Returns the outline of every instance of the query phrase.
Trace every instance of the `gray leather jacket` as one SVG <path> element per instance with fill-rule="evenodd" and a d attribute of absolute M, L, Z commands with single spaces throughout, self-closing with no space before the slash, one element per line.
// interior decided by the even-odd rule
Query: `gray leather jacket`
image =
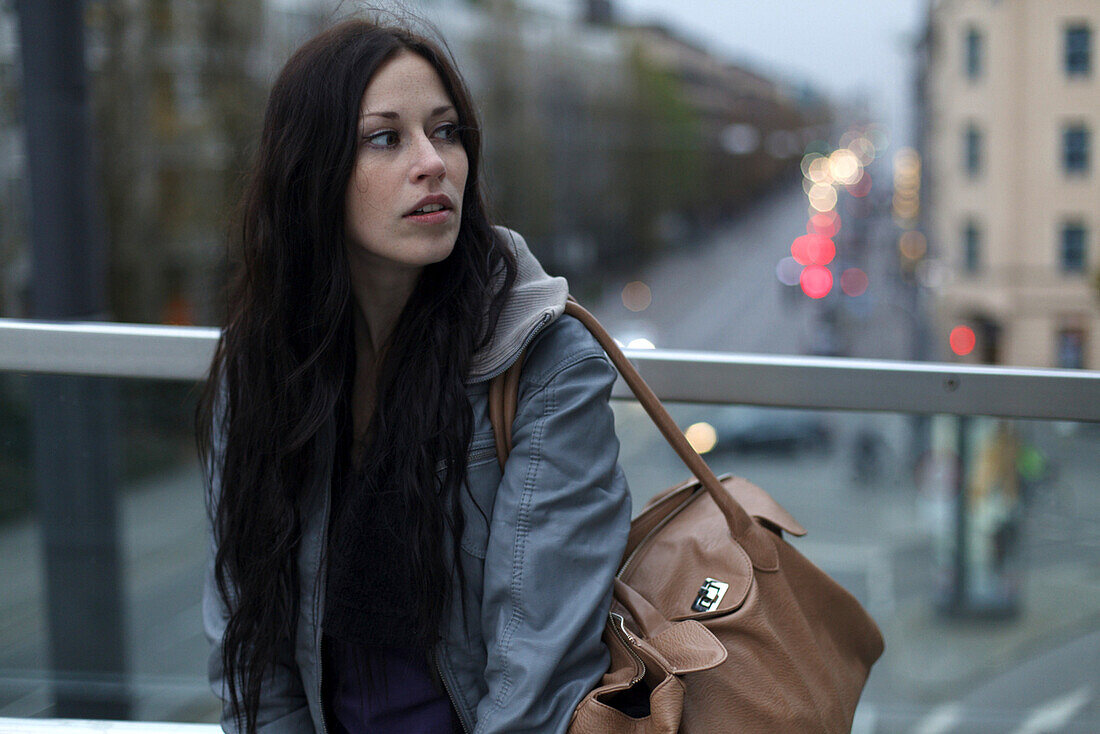
<path fill-rule="evenodd" d="M 467 732 L 565 732 L 575 707 L 607 669 L 609 655 L 600 638 L 610 603 L 610 585 L 625 546 L 631 513 L 628 489 L 618 461 L 618 445 L 608 401 L 616 372 L 597 343 L 577 320 L 562 315 L 567 289 L 564 279 L 547 277 L 518 234 L 500 230 L 514 242 L 519 267 L 518 280 L 491 343 L 474 357 L 467 389 L 476 422 L 468 456 L 469 491 L 486 516 L 463 494 L 466 526 L 459 555 L 466 581 L 466 615 L 454 604 L 434 654 L 437 670 Z M 301 588 L 296 642 L 287 644 L 275 675 L 264 689 L 258 720 L 262 733 L 323 731 L 321 643 L 325 573 L 321 560 L 329 514 L 329 476 L 321 476 L 306 490 L 302 537 L 298 553 Z M 487 404 L 489 380 L 513 363 L 524 346 L 529 346 L 521 378 L 513 448 L 502 474 L 497 462 Z M 212 555 L 204 591 L 203 611 L 206 634 L 212 645 L 208 671 L 214 693 L 226 699 L 220 655 L 227 613 L 213 583 Z M 222 728 L 235 730 L 228 704 L 223 709 Z"/>

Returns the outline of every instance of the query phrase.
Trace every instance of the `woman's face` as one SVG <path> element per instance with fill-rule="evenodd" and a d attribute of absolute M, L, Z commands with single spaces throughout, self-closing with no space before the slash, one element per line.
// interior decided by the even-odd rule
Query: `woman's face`
<path fill-rule="evenodd" d="M 418 271 L 424 266 L 445 259 L 452 250 L 458 234 L 468 165 L 466 153 L 458 134 L 458 114 L 435 69 L 419 55 L 403 50 L 380 66 L 365 91 L 360 105 L 359 140 L 356 164 L 346 189 L 346 226 L 349 260 L 353 268 L 364 267 L 379 276 L 382 270 Z"/>

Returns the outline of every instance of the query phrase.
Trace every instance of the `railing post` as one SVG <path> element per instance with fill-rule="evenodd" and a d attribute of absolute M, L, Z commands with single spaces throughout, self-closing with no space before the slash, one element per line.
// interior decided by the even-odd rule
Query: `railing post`
<path fill-rule="evenodd" d="M 968 580 L 969 569 L 968 558 L 968 542 L 969 504 L 968 477 L 971 466 L 970 416 L 957 416 L 956 452 L 958 459 L 958 470 L 956 474 L 956 481 L 954 565 L 953 585 L 950 604 L 952 613 L 961 615 L 967 608 L 969 603 Z"/>
<path fill-rule="evenodd" d="M 38 376 L 33 377 L 36 498 L 45 559 L 54 716 L 128 719 L 129 708 L 115 489 L 112 415 L 116 403 L 113 384 L 98 378 Z M 17 0 L 30 189 L 32 269 L 30 316 L 41 319 L 103 319 L 105 312 L 106 273 L 104 250 L 94 193 L 88 81 L 84 61 L 83 3 L 78 0 Z"/>

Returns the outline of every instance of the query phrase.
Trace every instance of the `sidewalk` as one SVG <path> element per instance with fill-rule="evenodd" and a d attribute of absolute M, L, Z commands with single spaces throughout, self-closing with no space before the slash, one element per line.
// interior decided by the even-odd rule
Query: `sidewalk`
<path fill-rule="evenodd" d="M 977 684 L 1018 664 L 1055 644 L 1100 628 L 1100 568 L 1079 563 L 1067 563 L 1040 569 L 1029 569 L 1025 581 L 1020 616 L 1009 620 L 969 620 L 949 619 L 936 612 L 930 600 L 913 600 L 898 608 L 893 616 L 882 621 L 887 651 L 878 665 L 885 678 L 877 681 L 880 687 L 896 692 L 908 691 L 915 700 L 931 703 L 958 697 Z"/>

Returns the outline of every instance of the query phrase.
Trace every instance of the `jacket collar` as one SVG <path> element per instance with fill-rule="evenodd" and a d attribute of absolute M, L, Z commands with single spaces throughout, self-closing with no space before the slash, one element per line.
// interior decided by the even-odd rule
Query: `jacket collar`
<path fill-rule="evenodd" d="M 530 250 L 521 235 L 511 230 L 501 227 L 495 227 L 496 234 L 503 238 L 515 255 L 517 270 L 514 286 L 502 310 L 490 342 L 472 355 L 467 381 L 471 383 L 488 380 L 507 369 L 539 332 L 563 314 L 568 292 L 568 285 L 565 278 L 548 276 Z"/>

